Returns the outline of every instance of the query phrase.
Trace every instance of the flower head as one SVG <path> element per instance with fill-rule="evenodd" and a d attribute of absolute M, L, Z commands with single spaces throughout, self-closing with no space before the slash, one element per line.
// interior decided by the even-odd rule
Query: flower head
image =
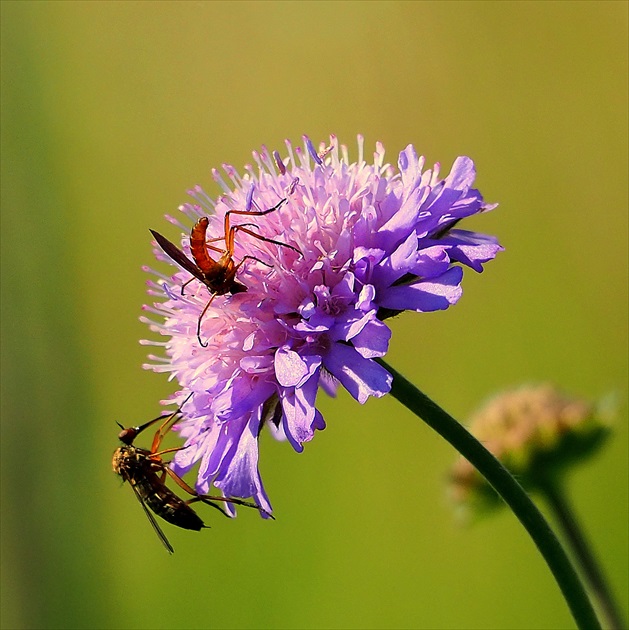
<path fill-rule="evenodd" d="M 192 396 L 182 411 L 186 418 L 177 427 L 187 446 L 176 455 L 174 465 L 180 475 L 200 461 L 197 490 L 206 493 L 212 483 L 230 497 L 253 497 L 266 512 L 272 511 L 258 471 L 258 436 L 264 424 L 299 451 L 325 423 L 315 404 L 319 387 L 333 395 L 340 384 L 359 402 L 388 393 L 392 376 L 373 359 L 386 354 L 391 332 L 383 320 L 403 310 L 426 312 L 446 309 L 461 297 L 462 264 L 478 271 L 502 249 L 493 237 L 455 228 L 463 218 L 493 209 L 472 186 L 475 176 L 474 163 L 467 157 L 456 158 L 449 176 L 440 177 L 438 164 L 428 171 L 410 144 L 399 156 L 397 169 L 384 162 L 384 148 L 378 144 L 371 164 L 363 159 L 363 140 L 358 138 L 358 161 L 350 163 L 347 150 L 332 136 L 329 147 L 317 153 L 306 137 L 303 149 L 287 143 L 287 159 L 265 151 L 253 155 L 258 168 L 247 166 L 242 177 L 232 166 L 224 165 L 229 182 L 213 171 L 224 194 L 215 202 L 198 187 L 190 192 L 195 202 L 179 208 L 190 221 L 209 214 L 207 234 L 211 246 L 221 250 L 225 215 L 229 210 L 264 211 L 287 199 L 278 210 L 259 217 L 231 215 L 245 226 L 235 237 L 233 259 L 239 266 L 237 279 L 248 290 L 215 297 L 200 324 L 200 334 L 208 347 L 201 347 L 196 334 L 199 317 L 210 297 L 205 286 L 196 280 L 187 285 L 184 296 L 179 288 L 192 277 L 179 267 L 171 277 L 159 275 L 159 283 L 150 282 L 150 294 L 165 296 L 166 300 L 147 308 L 165 319 L 150 325 L 165 337 L 166 358 L 154 357 L 150 370 L 169 372 L 182 388 L 179 401 L 191 391 Z M 182 249 L 189 256 L 190 228 L 170 219 L 184 230 Z M 156 249 L 157 259 L 171 262 L 160 249 Z M 286 243 L 287 248 L 256 236 Z"/>
<path fill-rule="evenodd" d="M 544 485 L 585 457 L 596 451 L 609 433 L 608 423 L 611 409 L 604 404 L 597 406 L 589 402 L 563 393 L 549 383 L 524 387 L 499 394 L 482 407 L 470 420 L 469 430 L 519 481 L 525 489 L 531 491 L 543 489 Z M 457 506 L 473 508 L 479 514 L 502 505 L 502 501 L 484 478 L 465 458 L 459 458 L 451 472 L 450 493 Z"/>

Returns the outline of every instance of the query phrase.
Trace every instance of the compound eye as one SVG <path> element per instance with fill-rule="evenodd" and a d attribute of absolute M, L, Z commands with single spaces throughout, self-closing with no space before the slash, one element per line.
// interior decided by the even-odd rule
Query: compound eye
<path fill-rule="evenodd" d="M 119 433 L 118 438 L 120 441 L 127 445 L 132 445 L 132 444 L 138 433 L 138 428 L 128 428 L 124 429 Z"/>

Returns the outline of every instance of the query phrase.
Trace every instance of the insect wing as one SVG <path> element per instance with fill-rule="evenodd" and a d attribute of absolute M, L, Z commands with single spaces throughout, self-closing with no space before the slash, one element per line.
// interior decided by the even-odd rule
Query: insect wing
<path fill-rule="evenodd" d="M 142 506 L 144 511 L 154 530 L 163 544 L 170 554 L 174 553 L 174 550 L 152 513 L 146 505 L 144 500 L 134 484 L 130 482 L 130 484 L 133 489 L 135 495 Z"/>
<path fill-rule="evenodd" d="M 161 248 L 171 259 L 188 272 L 203 283 L 206 284 L 205 279 L 201 271 L 190 259 L 186 257 L 182 250 L 181 250 L 156 231 L 150 230 L 152 234 Z"/>

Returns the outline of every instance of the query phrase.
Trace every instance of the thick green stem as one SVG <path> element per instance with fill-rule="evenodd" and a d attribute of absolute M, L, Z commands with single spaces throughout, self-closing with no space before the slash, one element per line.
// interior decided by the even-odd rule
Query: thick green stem
<path fill-rule="evenodd" d="M 576 519 L 574 512 L 571 508 L 562 487 L 556 483 L 548 480 L 540 482 L 541 490 L 554 514 L 565 537 L 568 541 L 573 552 L 594 595 L 598 601 L 601 609 L 608 622 L 610 630 L 620 630 L 626 626 L 623 622 L 620 611 L 615 602 L 609 587 L 589 545 Z"/>
<path fill-rule="evenodd" d="M 600 630 L 601 626 L 580 580 L 566 553 L 541 513 L 515 479 L 493 455 L 459 423 L 385 362 L 379 359 L 379 363 L 393 376 L 392 395 L 425 422 L 447 441 L 482 474 L 512 510 L 523 525 L 537 546 L 553 574 L 564 596 L 578 627 L 582 630 Z"/>

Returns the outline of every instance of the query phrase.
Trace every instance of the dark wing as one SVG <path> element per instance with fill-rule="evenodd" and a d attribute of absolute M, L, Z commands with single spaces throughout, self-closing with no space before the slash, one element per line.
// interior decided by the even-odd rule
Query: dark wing
<path fill-rule="evenodd" d="M 182 250 L 181 250 L 156 231 L 150 230 L 150 231 L 163 251 L 175 262 L 203 283 L 206 284 L 206 281 L 200 269 L 190 259 L 186 257 Z"/>
<path fill-rule="evenodd" d="M 169 542 L 166 536 L 160 527 L 152 513 L 146 505 L 142 497 L 134 484 L 131 481 L 129 484 L 133 489 L 135 495 L 138 499 L 143 508 L 148 519 L 159 538 L 170 554 L 174 553 L 174 549 Z"/>

